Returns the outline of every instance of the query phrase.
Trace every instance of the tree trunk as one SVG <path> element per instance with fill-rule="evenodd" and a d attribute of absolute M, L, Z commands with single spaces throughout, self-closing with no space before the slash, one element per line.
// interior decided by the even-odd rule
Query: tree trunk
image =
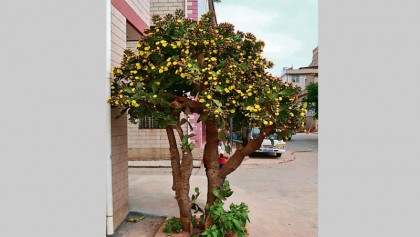
<path fill-rule="evenodd" d="M 207 141 L 206 146 L 204 153 L 206 160 L 205 166 L 207 166 L 207 171 L 206 173 L 208 181 L 207 200 L 206 205 L 206 209 L 205 228 L 212 226 L 211 216 L 207 214 L 208 212 L 208 208 L 215 202 L 216 198 L 213 193 L 214 189 L 219 189 L 222 185 L 224 180 L 227 176 L 229 174 L 238 168 L 246 156 L 253 152 L 260 147 L 264 139 L 275 127 L 273 126 L 269 126 L 265 127 L 264 131 L 260 133 L 259 137 L 255 139 L 248 142 L 244 148 L 240 150 L 236 150 L 235 152 L 229 159 L 223 168 L 219 169 L 218 162 L 218 153 L 217 149 L 218 143 L 218 133 L 217 128 L 214 121 L 206 121 L 206 137 Z"/>
<path fill-rule="evenodd" d="M 206 147 L 204 151 L 204 154 L 206 162 L 205 165 L 207 168 L 206 172 L 208 184 L 206 208 L 206 213 L 208 213 L 208 208 L 213 204 L 216 199 L 213 193 L 213 189 L 219 189 L 222 183 L 218 179 L 219 170 L 218 157 L 219 156 L 218 151 L 218 132 L 214 121 L 206 121 Z M 210 215 L 206 215 L 205 222 L 205 228 L 210 227 L 212 224 Z"/>
<path fill-rule="evenodd" d="M 189 190 L 190 188 L 189 181 L 192 171 L 192 156 L 191 151 L 188 146 L 182 154 L 182 162 L 180 156 L 175 137 L 172 125 L 167 125 L 166 130 L 170 147 L 173 182 L 172 188 L 175 192 L 180 212 L 180 220 L 183 231 L 189 232 L 192 230 L 191 225 L 192 225 L 191 220 L 192 215 L 191 208 L 191 203 L 189 197 Z M 182 130 L 179 125 L 176 125 L 175 128 L 178 132 L 181 139 L 183 135 Z"/>

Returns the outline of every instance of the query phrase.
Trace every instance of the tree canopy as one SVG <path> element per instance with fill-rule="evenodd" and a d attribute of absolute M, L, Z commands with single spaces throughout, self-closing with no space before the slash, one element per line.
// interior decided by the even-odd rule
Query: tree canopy
<path fill-rule="evenodd" d="M 212 24 L 213 13 L 207 13 L 199 20 L 185 19 L 182 11 L 178 10 L 175 15 L 168 15 L 163 18 L 156 16 L 152 17 L 156 27 L 146 30 L 147 35 L 141 38 L 137 46 L 137 53 L 126 49 L 120 66 L 113 69 L 114 79 L 112 85 L 112 95 L 108 101 L 114 106 L 125 108 L 122 113 L 128 112 L 132 122 L 141 116 L 150 115 L 160 118 L 162 125 L 179 123 L 179 113 L 183 112 L 188 115 L 193 112 L 200 114 L 199 121 L 214 120 L 222 130 L 228 126 L 228 120 L 232 118 L 236 126 L 253 126 L 263 128 L 268 125 L 280 128 L 285 132 L 303 126 L 302 118 L 307 110 L 296 101 L 300 88 L 282 81 L 264 70 L 273 67 L 273 63 L 265 59 L 262 55 L 264 42 L 258 39 L 252 34 L 234 30 L 234 26 L 228 23 Z"/>

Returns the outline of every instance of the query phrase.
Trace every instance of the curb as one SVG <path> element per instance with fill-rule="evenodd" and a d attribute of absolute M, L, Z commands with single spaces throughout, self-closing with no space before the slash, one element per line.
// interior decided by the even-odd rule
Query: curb
<path fill-rule="evenodd" d="M 167 217 L 166 218 L 160 227 L 157 232 L 154 236 L 155 237 L 165 237 L 169 236 L 169 235 L 163 232 L 164 227 L 165 229 L 165 224 L 168 219 L 169 219 L 171 218 Z"/>

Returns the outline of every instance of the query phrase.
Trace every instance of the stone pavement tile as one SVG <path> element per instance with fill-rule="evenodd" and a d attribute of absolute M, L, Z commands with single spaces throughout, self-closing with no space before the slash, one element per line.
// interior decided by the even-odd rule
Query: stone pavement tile
<path fill-rule="evenodd" d="M 132 222 L 125 221 L 119 226 L 115 232 L 111 237 L 154 237 L 163 223 L 166 217 L 140 214 L 145 216 L 145 218 L 136 223 Z"/>

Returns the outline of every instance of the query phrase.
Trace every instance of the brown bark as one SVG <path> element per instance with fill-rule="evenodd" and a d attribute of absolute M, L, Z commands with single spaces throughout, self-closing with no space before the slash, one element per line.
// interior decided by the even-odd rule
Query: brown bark
<path fill-rule="evenodd" d="M 271 133 L 271 131 L 273 131 L 275 127 L 273 126 L 268 126 L 264 128 L 264 129 L 256 139 L 250 140 L 244 148 L 240 150 L 236 150 L 234 154 L 229 158 L 227 162 L 221 170 L 220 168 L 219 177 L 223 180 L 229 174 L 238 168 L 243 161 L 245 157 L 246 156 L 253 152 L 260 147 L 265 137 Z"/>
<path fill-rule="evenodd" d="M 206 133 L 207 145 L 205 150 L 205 154 L 207 162 L 207 176 L 208 180 L 207 207 L 212 206 L 216 199 L 212 191 L 214 189 L 218 189 L 221 187 L 226 176 L 238 168 L 243 161 L 246 156 L 253 152 L 260 147 L 264 139 L 275 127 L 273 126 L 267 126 L 259 136 L 258 138 L 250 141 L 247 144 L 244 148 L 240 150 L 236 150 L 234 154 L 230 157 L 228 161 L 223 168 L 219 169 L 218 164 L 217 157 L 218 159 L 217 149 L 218 133 L 214 123 L 210 121 L 206 121 Z M 205 224 L 206 228 L 211 226 L 212 224 L 210 215 L 206 215 Z M 215 157 L 212 159 L 210 158 Z"/>
<path fill-rule="evenodd" d="M 189 181 L 192 171 L 192 156 L 191 151 L 188 146 L 185 151 L 182 152 L 182 160 L 181 160 L 174 133 L 173 129 L 176 129 L 181 139 L 182 139 L 183 133 L 181 127 L 178 125 L 167 125 L 166 129 L 170 146 L 171 160 L 171 165 L 173 174 L 173 184 L 172 188 L 175 192 L 180 212 L 180 219 L 181 225 L 183 230 L 189 232 L 192 230 L 191 225 L 192 225 L 191 220 L 192 215 L 191 210 L 191 204 L 189 196 L 189 192 L 190 188 Z"/>
<path fill-rule="evenodd" d="M 214 121 L 206 121 L 206 147 L 204 151 L 204 154 L 206 162 L 205 165 L 207 168 L 206 172 L 208 184 L 206 208 L 206 213 L 208 213 L 208 207 L 212 205 L 216 199 L 213 193 L 213 189 L 219 189 L 221 184 L 218 177 L 219 173 L 218 156 L 218 133 L 217 128 Z M 205 222 L 205 228 L 211 226 L 211 219 L 210 215 L 206 215 Z"/>

